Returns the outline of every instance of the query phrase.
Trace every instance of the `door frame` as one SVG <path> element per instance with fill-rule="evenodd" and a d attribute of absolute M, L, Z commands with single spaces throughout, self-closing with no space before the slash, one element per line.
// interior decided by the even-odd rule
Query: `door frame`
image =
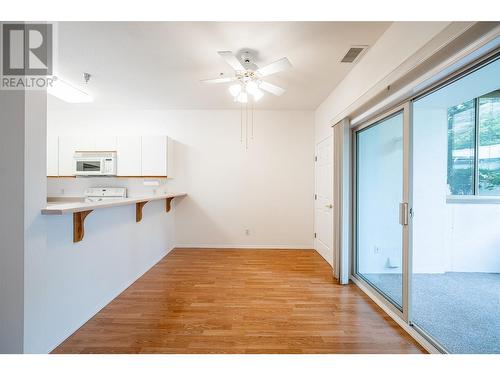
<path fill-rule="evenodd" d="M 402 279 L 403 283 L 402 288 L 402 305 L 400 309 L 384 294 L 369 283 L 362 277 L 357 274 L 357 166 L 357 132 L 375 125 L 381 121 L 392 116 L 399 112 L 403 113 L 403 153 L 402 174 L 403 178 L 402 185 L 402 200 L 411 208 L 409 200 L 410 196 L 409 190 L 410 184 L 410 124 L 410 102 L 408 101 L 395 107 L 352 128 L 351 129 L 351 158 L 352 162 L 351 167 L 352 171 L 351 178 L 351 245 L 351 267 L 350 274 L 353 281 L 360 284 L 367 289 L 379 299 L 392 312 L 407 323 L 409 316 L 409 304 L 410 298 L 409 294 L 410 278 L 409 272 L 410 268 L 409 244 L 410 236 L 410 230 L 409 230 L 411 219 L 408 214 L 408 224 L 401 227 L 402 235 Z"/>

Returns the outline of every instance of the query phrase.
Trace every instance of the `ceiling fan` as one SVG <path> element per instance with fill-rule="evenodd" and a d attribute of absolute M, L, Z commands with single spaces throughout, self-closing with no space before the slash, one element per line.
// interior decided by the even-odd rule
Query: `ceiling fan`
<path fill-rule="evenodd" d="M 290 61 L 285 57 L 260 68 L 253 62 L 253 57 L 251 53 L 247 51 L 243 52 L 239 58 L 230 51 L 219 51 L 218 53 L 235 71 L 235 75 L 231 77 L 225 76 L 221 73 L 219 78 L 202 80 L 201 82 L 212 84 L 223 83 L 236 82 L 229 87 L 229 91 L 236 102 L 243 103 L 247 103 L 250 96 L 256 102 L 261 99 L 264 94 L 263 90 L 280 97 L 285 91 L 283 88 L 262 80 L 263 78 L 288 69 L 292 67 Z"/>

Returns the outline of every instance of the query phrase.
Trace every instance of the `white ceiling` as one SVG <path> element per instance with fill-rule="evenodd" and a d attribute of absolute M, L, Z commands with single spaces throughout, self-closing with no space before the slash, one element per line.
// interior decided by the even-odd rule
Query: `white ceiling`
<path fill-rule="evenodd" d="M 227 88 L 229 84 L 209 85 L 201 83 L 200 79 L 215 78 L 221 73 L 232 75 L 233 71 L 218 55 L 216 51 L 249 49 L 257 53 L 256 64 L 262 66 L 285 56 L 293 63 L 293 69 L 268 77 L 267 81 L 285 87 L 287 91 L 281 98 L 266 94 L 256 106 L 262 109 L 315 109 L 352 68 L 353 64 L 344 64 L 339 62 L 351 45 L 373 45 L 390 24 L 389 22 L 165 22 L 60 22 L 56 28 L 56 74 L 74 84 L 82 84 L 84 71 L 91 73 L 92 77 L 87 89 L 96 100 L 90 104 L 70 105 L 51 97 L 48 102 L 55 107 L 81 106 L 95 108 L 166 109 L 233 109 L 239 106 L 233 102 Z"/>

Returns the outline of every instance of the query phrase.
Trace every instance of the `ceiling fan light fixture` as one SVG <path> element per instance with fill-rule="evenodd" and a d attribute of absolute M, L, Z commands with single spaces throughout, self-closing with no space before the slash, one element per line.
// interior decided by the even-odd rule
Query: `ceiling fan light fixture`
<path fill-rule="evenodd" d="M 239 84 L 234 84 L 230 86 L 229 89 L 230 94 L 234 97 L 238 97 L 242 89 L 241 85 Z"/>
<path fill-rule="evenodd" d="M 246 84 L 246 89 L 248 93 L 252 94 L 252 95 L 259 90 L 258 85 L 255 81 L 251 81 Z"/>
<path fill-rule="evenodd" d="M 241 91 L 236 98 L 236 101 L 242 103 L 247 103 L 248 101 L 248 96 L 247 92 L 243 91 Z"/>
<path fill-rule="evenodd" d="M 249 94 L 254 101 L 260 100 L 266 92 L 276 96 L 280 96 L 284 94 L 286 90 L 273 84 L 261 80 L 261 78 L 281 72 L 292 68 L 292 63 L 285 57 L 259 68 L 253 61 L 252 51 L 245 51 L 238 57 L 230 51 L 219 51 L 218 53 L 234 71 L 234 76 L 225 76 L 221 73 L 218 78 L 204 80 L 202 82 L 212 84 L 235 82 L 229 87 L 229 91 L 235 102 L 247 103 Z"/>
<path fill-rule="evenodd" d="M 259 101 L 263 96 L 264 94 L 261 90 L 257 88 L 253 93 L 252 91 L 252 95 L 255 102 Z"/>

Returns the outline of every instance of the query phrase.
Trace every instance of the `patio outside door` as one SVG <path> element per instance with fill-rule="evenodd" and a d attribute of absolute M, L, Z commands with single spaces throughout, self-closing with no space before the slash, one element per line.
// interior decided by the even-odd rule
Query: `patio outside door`
<path fill-rule="evenodd" d="M 489 57 L 465 70 L 456 77 L 448 77 L 438 86 L 381 116 L 358 126 L 352 131 L 354 154 L 353 229 L 353 280 L 379 303 L 399 316 L 415 334 L 426 340 L 431 351 L 458 353 L 500 353 L 500 325 L 497 318 L 500 314 L 500 258 L 498 250 L 500 245 L 499 225 L 500 221 L 500 50 Z"/>
<path fill-rule="evenodd" d="M 407 124 L 404 107 L 398 109 L 373 122 L 359 128 L 355 134 L 356 164 L 356 235 L 355 276 L 363 281 L 393 305 L 400 316 L 406 310 L 406 285 L 407 233 L 408 221 L 407 188 L 405 168 L 408 153 L 407 138 Z"/>

